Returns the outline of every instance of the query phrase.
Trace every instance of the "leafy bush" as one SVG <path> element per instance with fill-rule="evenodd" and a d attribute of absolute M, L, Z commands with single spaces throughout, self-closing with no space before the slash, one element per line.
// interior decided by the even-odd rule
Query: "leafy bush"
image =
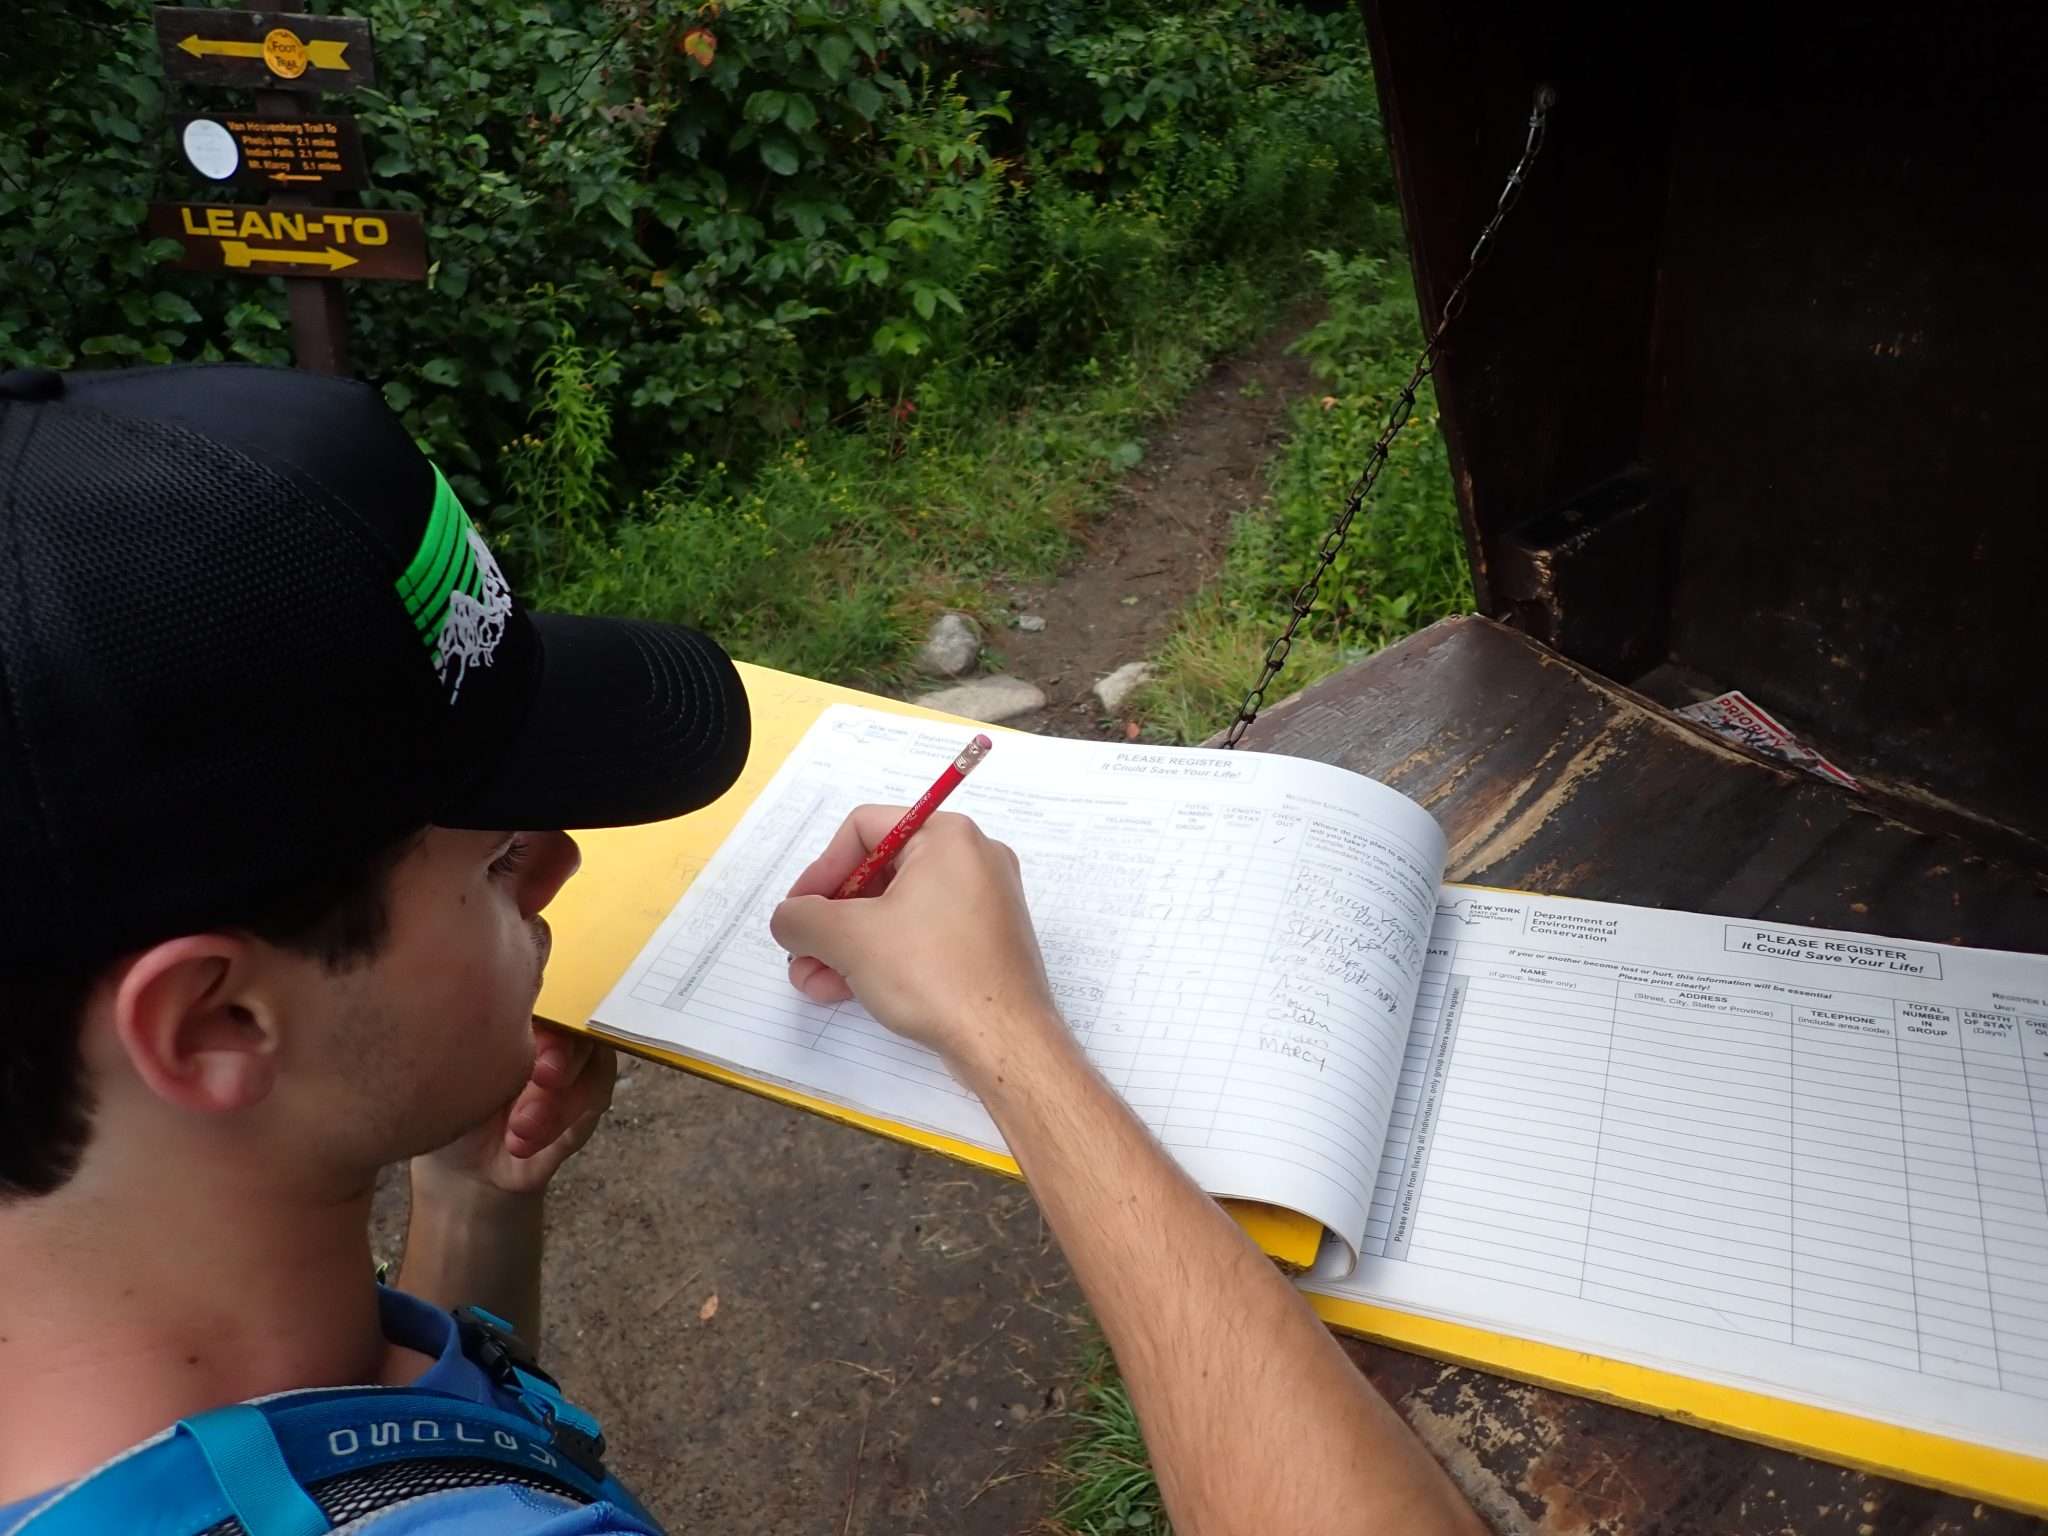
<path fill-rule="evenodd" d="M 485 522 L 524 589 L 543 602 L 693 620 L 752 655 L 842 677 L 886 675 L 934 603 L 973 604 L 993 572 L 1046 573 L 1111 476 L 1137 461 L 1139 429 L 1302 280 L 1301 251 L 1378 229 L 1388 184 L 1358 19 L 1267 0 L 1010 0 L 956 9 L 914 0 L 466 0 L 425 11 L 405 0 L 311 0 L 372 21 L 380 81 L 345 101 L 361 120 L 376 184 L 361 201 L 423 214 L 433 266 L 427 284 L 350 284 L 351 353 Z M 161 127 L 172 105 L 243 106 L 234 92 L 166 90 L 144 0 L 26 0 L 0 67 L 0 366 L 289 358 L 282 284 L 180 272 L 162 264 L 176 249 L 137 235 L 149 198 L 209 199 Z"/>
<path fill-rule="evenodd" d="M 940 367 L 978 356 L 1027 357 L 1049 374 L 1073 368 L 1103 330 L 1128 322 L 1219 252 L 1340 218 L 1346 177 L 1378 173 L 1358 22 L 1275 3 L 1025 0 L 959 9 L 913 0 L 754 0 L 730 7 L 665 0 L 465 0 L 424 12 L 407 0 L 350 0 L 376 29 L 379 83 L 347 101 L 362 122 L 377 184 L 364 203 L 424 212 L 434 269 L 428 285 L 352 284 L 353 356 L 472 499 L 501 507 L 525 495 L 502 452 L 526 431 L 535 374 L 569 322 L 580 345 L 618 369 L 610 472 L 623 499 L 669 478 L 677 453 L 745 469 L 871 399 L 892 410 Z M 148 197 L 208 197 L 165 140 L 166 99 L 145 0 L 27 0 L 0 85 L 0 364 L 287 357 L 280 286 L 168 271 L 170 244 L 137 237 Z M 234 92 L 183 92 L 209 106 L 235 106 Z"/>

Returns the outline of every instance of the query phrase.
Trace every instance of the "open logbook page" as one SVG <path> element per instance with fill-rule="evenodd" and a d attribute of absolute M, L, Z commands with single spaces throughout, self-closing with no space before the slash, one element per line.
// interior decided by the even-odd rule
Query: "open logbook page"
<path fill-rule="evenodd" d="M 1006 734 L 949 805 L 1016 849 L 1054 992 L 1065 1018 L 1100 1069 L 1206 1191 L 1291 1209 L 1323 1223 L 1347 1257 L 1364 1238 L 1434 917 L 1445 844 L 1433 818 L 1397 793 L 1338 767 L 1269 755 L 1097 744 Z M 964 730 L 842 705 L 823 714 L 595 1013 L 598 1028 L 892 1121 L 1000 1150 L 994 1123 L 930 1051 L 888 1033 L 857 1005 L 817 1006 L 794 992 L 767 923 L 775 905 L 856 804 L 912 802 L 968 739 Z"/>
<path fill-rule="evenodd" d="M 1363 1261 L 1348 1278 L 1309 1282 L 1322 1295 L 1453 1320 L 2043 1458 L 2048 1444 L 2048 958 L 1708 916 L 1454 886 L 1445 888 Z"/>

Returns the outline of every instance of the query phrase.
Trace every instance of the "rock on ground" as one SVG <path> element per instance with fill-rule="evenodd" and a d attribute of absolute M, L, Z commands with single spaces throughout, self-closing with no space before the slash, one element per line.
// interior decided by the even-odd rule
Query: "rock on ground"
<path fill-rule="evenodd" d="M 996 675 L 925 694 L 914 701 L 920 705 L 982 722 L 995 723 L 1042 708 L 1047 700 L 1044 692 L 1034 685 L 1012 676 Z"/>
<path fill-rule="evenodd" d="M 1152 668 L 1142 661 L 1125 664 L 1099 680 L 1094 686 L 1093 691 L 1105 710 L 1112 715 L 1120 715 L 1134 693 L 1152 677 Z"/>
<path fill-rule="evenodd" d="M 935 621 L 925 642 L 917 654 L 915 665 L 930 676 L 957 677 L 973 669 L 979 658 L 981 643 L 980 631 L 973 621 L 958 613 L 948 612 Z"/>

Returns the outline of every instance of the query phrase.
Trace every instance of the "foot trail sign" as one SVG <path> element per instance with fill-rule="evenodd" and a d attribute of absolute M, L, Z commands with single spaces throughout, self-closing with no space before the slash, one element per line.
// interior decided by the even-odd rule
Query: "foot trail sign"
<path fill-rule="evenodd" d="M 159 48 L 168 80 L 180 83 L 297 91 L 345 90 L 373 83 L 376 76 L 371 30 L 366 20 L 355 18 L 200 7 L 158 7 L 154 12 Z"/>

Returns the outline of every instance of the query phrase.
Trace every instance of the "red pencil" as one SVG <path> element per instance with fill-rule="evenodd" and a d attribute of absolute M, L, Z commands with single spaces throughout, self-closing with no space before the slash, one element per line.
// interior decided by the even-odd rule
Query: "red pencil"
<path fill-rule="evenodd" d="M 898 854 L 907 840 L 919 830 L 964 778 L 992 748 L 992 739 L 985 734 L 977 734 L 973 739 L 846 879 L 836 893 L 834 900 L 860 896 Z"/>

